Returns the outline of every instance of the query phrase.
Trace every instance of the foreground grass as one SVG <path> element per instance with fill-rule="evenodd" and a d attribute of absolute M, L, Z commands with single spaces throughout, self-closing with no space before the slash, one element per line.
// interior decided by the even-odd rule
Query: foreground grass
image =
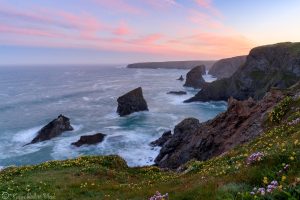
<path fill-rule="evenodd" d="M 197 161 L 191 161 L 182 167 L 182 172 L 178 173 L 170 171 L 165 171 L 155 167 L 129 168 L 124 160 L 117 156 L 94 156 L 80 157 L 76 159 L 61 161 L 53 161 L 34 166 L 12 167 L 6 169 L 0 173 L 0 199 L 37 199 L 57 199 L 61 200 L 76 199 L 132 199 L 140 200 L 149 198 L 158 190 L 162 193 L 168 193 L 171 200 L 180 199 L 261 199 L 283 199 L 296 200 L 300 198 L 300 123 L 290 123 L 300 117 L 300 99 L 296 100 L 287 97 L 283 102 L 276 107 L 266 119 L 266 132 L 250 143 L 237 147 L 224 155 L 203 162 Z M 278 181 L 278 188 L 272 192 L 264 195 L 256 194 L 250 194 L 254 187 L 266 187 L 273 180 Z M 247 158 L 256 151 L 264 154 L 261 160 L 251 164 L 246 163 Z M 289 165 L 288 170 L 283 170 L 285 165 Z"/>

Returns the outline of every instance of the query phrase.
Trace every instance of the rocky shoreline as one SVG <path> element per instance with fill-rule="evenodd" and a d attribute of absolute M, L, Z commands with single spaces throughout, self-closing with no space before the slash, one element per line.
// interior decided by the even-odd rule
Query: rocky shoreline
<path fill-rule="evenodd" d="M 197 88 L 201 88 L 201 91 L 194 97 L 185 102 L 199 101 L 222 100 L 228 101 L 228 109 L 211 120 L 201 123 L 196 118 L 189 118 L 185 119 L 175 126 L 173 133 L 170 130 L 162 134 L 162 137 L 150 143 L 152 147 L 162 147 L 159 154 L 155 160 L 155 164 L 161 168 L 176 169 L 187 162 L 193 159 L 203 161 L 207 160 L 213 157 L 221 155 L 238 145 L 248 142 L 260 135 L 264 129 L 263 124 L 267 115 L 274 106 L 278 104 L 286 95 L 284 90 L 300 81 L 300 43 L 282 43 L 254 48 L 247 57 L 245 64 L 239 67 L 231 77 L 218 80 L 211 83 L 206 83 L 202 77 L 205 72 L 205 66 L 201 65 L 193 68 L 187 73 L 185 86 Z M 142 88 L 139 87 L 121 96 L 117 100 L 118 104 L 117 113 L 122 117 L 136 112 L 145 111 L 149 111 L 147 103 L 144 98 Z M 69 118 L 60 115 L 41 129 L 36 136 L 29 144 L 40 142 L 51 139 L 60 135 L 64 132 L 73 130 Z M 91 145 L 99 143 L 103 141 L 106 135 L 101 133 L 93 135 L 81 136 L 77 142 L 71 144 L 78 147 L 84 145 Z M 172 91 L 168 94 L 185 95 L 186 91 Z"/>

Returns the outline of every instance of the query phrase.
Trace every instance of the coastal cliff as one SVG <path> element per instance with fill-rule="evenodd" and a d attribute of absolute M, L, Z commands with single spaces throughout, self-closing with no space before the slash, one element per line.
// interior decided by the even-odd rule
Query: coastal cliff
<path fill-rule="evenodd" d="M 216 62 L 210 69 L 208 73 L 218 78 L 219 79 L 225 78 L 229 78 L 231 76 L 236 72 L 238 68 L 244 64 L 245 64 L 246 60 L 246 56 L 239 56 L 235 57 L 222 59 Z"/>
<path fill-rule="evenodd" d="M 278 44 L 263 46 L 252 49 L 250 53 L 247 57 L 246 63 L 239 68 L 231 77 L 215 81 L 209 84 L 193 97 L 185 102 L 202 101 L 209 101 L 213 100 L 215 101 L 222 100 L 226 101 L 231 96 L 239 100 L 244 100 L 251 97 L 257 100 L 262 98 L 270 88 L 275 87 L 283 89 L 288 87 L 300 80 L 300 43 L 278 43 Z"/>
<path fill-rule="evenodd" d="M 198 119 L 189 118 L 184 120 L 177 125 L 174 130 L 174 135 L 164 145 L 155 161 L 159 167 L 176 169 L 181 165 L 192 159 L 201 160 L 206 160 L 224 153 L 238 145 L 249 141 L 261 134 L 263 130 L 262 125 L 266 115 L 284 96 L 280 90 L 272 90 L 260 101 L 256 102 L 251 98 L 243 101 L 239 101 L 232 98 L 228 99 L 228 108 L 226 112 L 220 114 L 213 119 L 203 123 L 199 123 Z"/>
<path fill-rule="evenodd" d="M 167 69 L 191 69 L 195 67 L 201 65 L 205 65 L 208 69 L 216 62 L 207 60 L 202 61 L 198 60 L 200 61 L 176 61 L 158 62 L 150 62 L 138 63 L 130 64 L 126 67 L 129 68 L 137 68 L 152 69 L 156 69 L 160 68 Z"/>

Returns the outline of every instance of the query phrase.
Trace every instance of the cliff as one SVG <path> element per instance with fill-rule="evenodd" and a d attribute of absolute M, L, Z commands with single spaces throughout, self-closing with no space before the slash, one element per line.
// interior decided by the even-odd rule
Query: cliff
<path fill-rule="evenodd" d="M 274 90 L 266 95 L 260 102 L 255 102 L 251 97 L 248 100 L 240 101 L 230 98 L 228 102 L 228 108 L 226 112 L 220 114 L 213 119 L 203 123 L 199 123 L 199 121 L 193 118 L 185 119 L 175 127 L 173 137 L 165 143 L 155 161 L 157 165 L 163 168 L 171 168 L 176 169 L 181 165 L 192 159 L 201 160 L 206 160 L 224 153 L 238 145 L 249 141 L 261 134 L 263 130 L 262 125 L 267 112 L 269 112 L 284 96 L 281 91 Z"/>
<path fill-rule="evenodd" d="M 209 71 L 209 75 L 210 74 L 218 78 L 218 79 L 227 78 L 231 77 L 237 70 L 238 68 L 244 64 L 245 64 L 246 60 L 246 56 L 239 56 L 235 57 L 222 59 L 218 61 L 214 64 L 213 65 Z"/>
<path fill-rule="evenodd" d="M 136 68 L 155 69 L 162 68 L 169 69 L 191 69 L 199 65 L 205 65 L 208 69 L 216 62 L 214 61 L 208 61 L 210 60 L 204 61 L 200 61 L 176 61 L 158 62 L 150 62 L 138 63 L 130 64 L 126 67 L 129 68 Z"/>
<path fill-rule="evenodd" d="M 263 46 L 252 49 L 250 53 L 247 57 L 246 63 L 239 68 L 231 77 L 215 81 L 210 84 L 193 97 L 185 102 L 219 100 L 226 100 L 231 96 L 239 100 L 244 100 L 250 97 L 256 99 L 261 99 L 270 88 L 275 87 L 283 89 L 295 84 L 300 78 L 300 43 L 280 43 L 278 44 Z"/>

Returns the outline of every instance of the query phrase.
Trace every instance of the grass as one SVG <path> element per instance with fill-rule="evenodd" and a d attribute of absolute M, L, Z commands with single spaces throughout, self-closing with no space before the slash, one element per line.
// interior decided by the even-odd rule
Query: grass
<path fill-rule="evenodd" d="M 145 167 L 129 168 L 124 160 L 117 156 L 87 156 L 65 161 L 52 161 L 33 166 L 9 167 L 0 173 L 0 197 L 9 197 L 6 199 L 22 199 L 29 198 L 69 200 L 94 199 L 130 199 L 135 200 L 149 199 L 158 189 L 162 194 L 169 193 L 170 200 L 211 199 L 223 200 L 230 199 L 287 199 L 291 200 L 300 199 L 300 124 L 287 125 L 291 120 L 299 117 L 300 99 L 295 100 L 287 98 L 277 105 L 269 116 L 267 128 L 264 134 L 249 143 L 237 147 L 223 155 L 207 161 L 191 161 L 184 165 L 181 172 L 166 171 L 153 166 Z M 250 194 L 254 187 L 265 187 L 273 180 L 278 181 L 280 187 L 267 195 Z M 262 159 L 251 164 L 246 164 L 247 157 L 256 152 L 262 152 L 264 155 Z M 288 164 L 288 170 L 278 173 Z"/>

